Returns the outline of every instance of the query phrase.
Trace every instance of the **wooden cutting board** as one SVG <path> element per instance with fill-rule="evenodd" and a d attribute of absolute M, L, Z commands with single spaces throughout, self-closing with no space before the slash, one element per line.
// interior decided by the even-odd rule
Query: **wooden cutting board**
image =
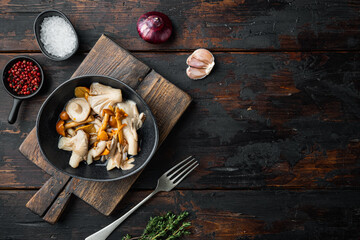
<path fill-rule="evenodd" d="M 158 125 L 161 144 L 189 105 L 191 101 L 190 96 L 178 88 L 118 45 L 106 36 L 102 35 L 85 59 L 72 76 L 73 77 L 84 75 L 106 75 L 119 79 L 133 88 L 138 92 L 147 103 L 156 119 Z M 105 215 L 110 215 L 115 208 L 127 192 L 138 177 L 141 172 L 122 180 L 110 182 L 95 182 L 76 179 L 62 173 L 53 168 L 43 157 L 40 151 L 36 136 L 36 129 L 34 128 L 29 134 L 20 147 L 21 153 L 39 167 L 52 176 L 29 201 L 26 206 L 47 221 L 54 224 L 59 218 L 69 200 L 70 196 L 74 194 Z"/>

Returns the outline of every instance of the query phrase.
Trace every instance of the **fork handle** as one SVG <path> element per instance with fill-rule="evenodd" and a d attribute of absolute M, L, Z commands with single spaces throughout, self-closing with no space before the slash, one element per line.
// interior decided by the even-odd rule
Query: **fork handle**
<path fill-rule="evenodd" d="M 121 217 L 102 229 L 87 237 L 85 240 L 105 240 L 120 224 L 136 210 L 144 203 L 148 200 L 154 195 L 158 192 L 156 188 L 155 190 L 144 199 L 126 213 Z"/>

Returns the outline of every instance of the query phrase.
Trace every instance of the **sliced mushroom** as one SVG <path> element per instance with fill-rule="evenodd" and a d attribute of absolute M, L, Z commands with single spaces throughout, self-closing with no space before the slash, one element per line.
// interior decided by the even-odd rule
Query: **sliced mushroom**
<path fill-rule="evenodd" d="M 127 119 L 134 119 L 134 123 L 136 127 L 136 131 L 137 130 L 142 127 L 142 125 L 146 117 L 144 113 L 139 114 L 139 112 L 138 110 L 135 102 L 131 100 L 127 100 L 127 101 L 116 104 L 119 109 L 123 109 L 127 114 L 128 115 Z"/>
<path fill-rule="evenodd" d="M 93 161 L 93 159 L 98 157 L 103 153 L 106 148 L 106 141 L 100 141 L 97 145 L 89 150 L 87 157 L 87 164 L 91 164 Z"/>
<path fill-rule="evenodd" d="M 101 127 L 99 128 L 98 133 L 98 140 L 104 140 L 104 141 L 108 140 L 108 136 L 106 132 L 106 129 L 108 124 L 109 118 L 110 116 L 108 112 L 104 112 L 104 116 Z"/>
<path fill-rule="evenodd" d="M 97 133 L 100 127 L 101 127 L 102 123 L 99 119 L 95 118 L 95 120 L 90 123 L 94 124 L 94 127 L 96 130 Z"/>
<path fill-rule="evenodd" d="M 80 122 L 85 121 L 88 117 L 90 113 L 90 106 L 88 102 L 87 102 L 85 98 L 74 98 L 70 100 L 66 106 L 66 111 L 70 118 L 71 119 L 76 122 Z"/>
<path fill-rule="evenodd" d="M 107 169 L 108 171 L 111 170 L 116 167 L 117 168 L 119 169 L 120 168 L 123 170 L 128 170 L 134 167 L 135 165 L 131 163 L 133 163 L 135 159 L 134 158 L 128 159 L 127 158 L 127 152 L 126 146 L 122 146 L 118 143 L 117 142 L 115 153 L 112 157 L 108 159 Z"/>
<path fill-rule="evenodd" d="M 74 134 L 68 132 L 68 128 L 69 129 L 94 121 L 94 117 L 90 115 L 85 121 L 80 122 L 76 122 L 72 121 L 65 123 L 65 121 L 61 120 L 58 121 L 56 125 L 56 130 L 58 133 L 59 134 L 63 136 L 66 136 L 66 133 L 69 133 L 72 137 Z"/>
<path fill-rule="evenodd" d="M 106 157 L 107 161 L 108 159 L 107 166 L 107 170 L 110 170 L 116 167 L 117 163 L 116 165 L 117 161 L 120 164 L 121 153 L 118 150 L 118 138 L 117 134 L 115 134 L 111 141 L 107 141 L 111 143 L 107 146 L 110 151 L 110 152 Z"/>
<path fill-rule="evenodd" d="M 72 154 L 69 163 L 71 167 L 76 168 L 78 167 L 80 162 L 84 160 L 87 154 L 88 150 L 88 138 L 85 132 L 81 130 L 79 130 L 74 137 L 70 138 L 66 137 L 61 137 L 58 143 L 58 148 L 61 149 L 68 151 L 72 151 Z"/>
<path fill-rule="evenodd" d="M 124 139 L 125 138 L 128 144 L 128 153 L 131 155 L 137 155 L 138 151 L 138 137 L 137 130 L 142 126 L 143 122 L 141 121 L 145 119 L 145 118 L 143 113 L 139 114 L 138 110 L 134 101 L 128 100 L 125 102 L 119 103 L 117 104 L 117 108 L 123 109 L 128 115 L 129 116 L 122 120 L 122 123 L 127 125 L 123 128 Z"/>
<path fill-rule="evenodd" d="M 117 128 L 118 142 L 121 144 L 125 144 L 125 140 L 123 136 L 123 130 L 122 130 L 126 125 L 127 124 L 122 124 L 122 120 L 128 116 L 123 109 L 116 108 L 115 113 L 115 119 L 117 124 Z"/>
<path fill-rule="evenodd" d="M 137 130 L 141 128 L 143 124 L 146 119 L 146 117 L 145 113 L 140 113 L 139 117 L 140 121 L 137 121 L 136 130 L 137 128 Z"/>
<path fill-rule="evenodd" d="M 111 141 L 108 141 L 107 143 L 107 147 L 110 151 L 110 152 L 107 156 L 107 158 L 110 158 L 114 156 L 117 146 L 118 141 L 117 139 L 117 135 L 114 135 L 114 136 Z"/>
<path fill-rule="evenodd" d="M 108 171 L 111 170 L 116 167 L 119 168 L 120 168 L 121 161 L 122 157 L 122 153 L 120 149 L 120 144 L 118 143 L 117 142 L 115 152 L 112 157 L 108 159 L 107 168 Z"/>
<path fill-rule="evenodd" d="M 68 122 L 64 125 L 65 129 L 66 129 L 79 126 L 87 123 L 92 122 L 95 120 L 94 116 L 90 115 L 85 121 L 80 122 L 76 122 L 74 121 Z"/>
<path fill-rule="evenodd" d="M 122 94 L 120 89 L 116 89 L 109 86 L 106 86 L 99 83 L 92 83 L 90 87 L 90 96 L 88 96 L 88 101 L 92 109 L 99 115 L 101 115 L 103 109 L 108 108 L 113 105 L 117 103 L 122 101 Z"/>
<path fill-rule="evenodd" d="M 96 133 L 96 128 L 95 130 L 94 124 L 87 124 L 89 125 L 84 125 L 79 127 L 75 129 L 75 132 L 81 130 L 82 130 L 87 133 L 89 134 L 92 133 Z"/>
<path fill-rule="evenodd" d="M 93 134 L 90 134 L 89 143 L 91 145 L 92 145 L 97 142 L 97 133 Z"/>
<path fill-rule="evenodd" d="M 129 170 L 131 169 L 136 165 L 132 164 L 135 160 L 135 158 L 131 158 L 129 159 L 128 159 L 124 161 L 123 162 L 120 167 L 121 167 L 122 170 Z"/>
<path fill-rule="evenodd" d="M 128 153 L 131 155 L 137 155 L 138 151 L 138 136 L 136 131 L 135 124 L 133 119 L 128 119 L 130 120 L 125 121 L 127 125 L 125 126 L 123 130 L 124 136 L 125 139 L 128 144 Z"/>

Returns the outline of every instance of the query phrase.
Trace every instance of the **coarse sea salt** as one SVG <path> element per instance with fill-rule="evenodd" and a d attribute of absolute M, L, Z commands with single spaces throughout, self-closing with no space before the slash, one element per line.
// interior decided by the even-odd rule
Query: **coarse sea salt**
<path fill-rule="evenodd" d="M 76 46 L 77 39 L 76 38 L 76 34 L 70 25 L 62 18 L 58 16 L 54 16 L 45 18 L 44 19 L 41 25 L 40 34 L 40 39 L 43 44 L 46 51 L 52 55 L 56 56 L 61 58 L 66 56 L 73 52 Z"/>

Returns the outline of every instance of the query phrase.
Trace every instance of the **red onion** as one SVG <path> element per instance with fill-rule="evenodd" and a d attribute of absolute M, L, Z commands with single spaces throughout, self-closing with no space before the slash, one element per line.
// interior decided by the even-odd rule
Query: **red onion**
<path fill-rule="evenodd" d="M 150 43 L 162 43 L 168 40 L 171 35 L 172 31 L 172 24 L 170 19 L 165 14 L 158 12 L 152 11 L 154 12 L 149 12 L 144 14 L 138 19 L 137 26 L 137 30 L 141 38 L 146 41 Z"/>

